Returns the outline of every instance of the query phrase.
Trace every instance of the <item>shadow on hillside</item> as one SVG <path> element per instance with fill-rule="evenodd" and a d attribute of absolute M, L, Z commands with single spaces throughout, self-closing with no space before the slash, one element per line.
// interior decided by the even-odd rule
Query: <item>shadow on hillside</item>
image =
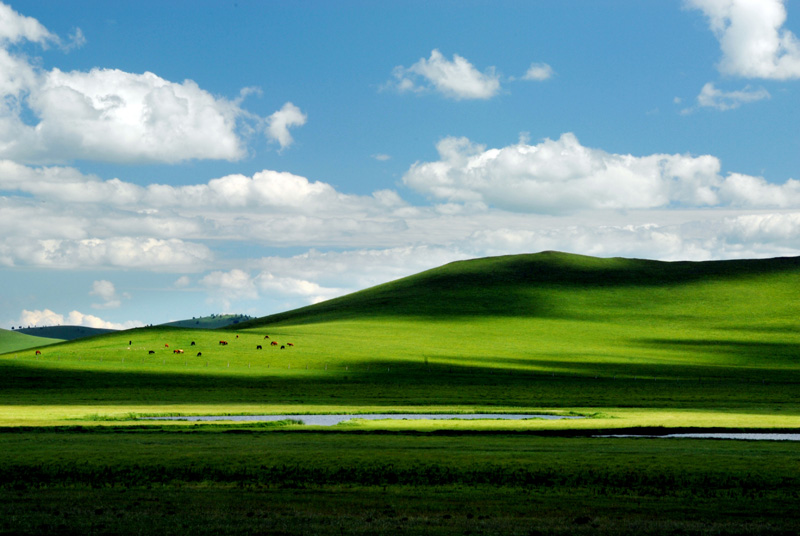
<path fill-rule="evenodd" d="M 253 320 L 239 325 L 240 329 L 260 327 L 279 322 L 296 324 L 313 323 L 354 318 L 396 317 L 412 317 L 429 318 L 483 316 L 559 317 L 564 314 L 559 307 L 557 291 L 561 289 L 591 289 L 671 286 L 702 281 L 718 281 L 789 272 L 800 272 L 800 257 L 747 260 L 697 262 L 665 262 L 629 259 L 600 259 L 550 252 L 532 255 L 521 255 L 460 262 L 310 306 Z"/>
<path fill-rule="evenodd" d="M 4 360 L 0 362 L 0 404 L 7 406 L 22 405 L 87 405 L 101 408 L 106 405 L 233 404 L 375 405 L 380 406 L 418 405 L 449 405 L 569 407 L 614 406 L 669 407 L 673 406 L 704 407 L 733 406 L 757 403 L 800 404 L 800 372 L 780 370 L 747 370 L 691 365 L 569 363 L 562 360 L 484 358 L 486 365 L 463 365 L 452 364 L 463 358 L 440 356 L 433 360 L 416 362 L 377 361 L 352 363 L 342 362 L 335 368 L 304 370 L 300 361 L 292 372 L 263 369 L 253 370 L 251 375 L 203 370 L 185 373 L 149 371 L 99 371 L 60 369 Z"/>
<path fill-rule="evenodd" d="M 646 347 L 668 350 L 676 354 L 692 353 L 715 354 L 724 358 L 724 365 L 734 365 L 758 367 L 782 365 L 787 365 L 786 370 L 795 370 L 800 362 L 800 344 L 792 343 L 757 341 L 741 341 L 710 339 L 655 339 L 639 339 L 637 342 Z"/>

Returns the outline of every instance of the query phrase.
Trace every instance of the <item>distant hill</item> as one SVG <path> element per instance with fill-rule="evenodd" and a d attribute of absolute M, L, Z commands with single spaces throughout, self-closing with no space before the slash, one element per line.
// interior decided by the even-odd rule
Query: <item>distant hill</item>
<path fill-rule="evenodd" d="M 160 326 L 164 326 L 186 328 L 209 329 L 215 329 L 239 324 L 254 319 L 251 316 L 239 314 L 224 314 L 222 315 L 214 315 L 183 320 L 165 323 Z"/>
<path fill-rule="evenodd" d="M 72 340 L 109 333 L 116 331 L 112 329 L 95 328 L 80 326 L 51 326 L 47 327 L 22 328 L 14 331 L 17 333 L 55 339 L 66 340 Z"/>
<path fill-rule="evenodd" d="M 390 317 L 425 317 L 433 319 L 476 317 L 537 317 L 557 315 L 571 308 L 570 315 L 581 314 L 575 291 L 590 293 L 605 289 L 618 290 L 621 309 L 628 307 L 633 316 L 638 306 L 632 296 L 642 297 L 638 292 L 684 287 L 691 284 L 751 279 L 770 274 L 800 274 L 800 257 L 694 262 L 687 261 L 673 262 L 618 258 L 601 258 L 550 251 L 541 253 L 493 257 L 455 262 L 414 275 L 313 305 L 252 320 L 238 325 L 237 330 L 279 323 L 299 324 L 363 318 Z"/>
<path fill-rule="evenodd" d="M 10 330 L 0 329 L 0 354 L 4 353 L 53 344 L 62 341 L 58 339 L 33 336 Z"/>

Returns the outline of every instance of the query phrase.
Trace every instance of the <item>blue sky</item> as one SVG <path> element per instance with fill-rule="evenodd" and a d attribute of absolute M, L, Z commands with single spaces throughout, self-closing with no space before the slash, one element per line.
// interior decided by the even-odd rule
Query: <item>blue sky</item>
<path fill-rule="evenodd" d="M 797 103 L 800 74 L 800 0 L 575 0 L 560 2 L 268 2 L 239 0 L 179 2 L 20 1 L 0 4 L 0 278 L 0 326 L 74 324 L 120 328 L 224 312 L 265 315 L 323 300 L 459 259 L 553 249 L 591 255 L 691 260 L 800 255 L 800 120 Z"/>

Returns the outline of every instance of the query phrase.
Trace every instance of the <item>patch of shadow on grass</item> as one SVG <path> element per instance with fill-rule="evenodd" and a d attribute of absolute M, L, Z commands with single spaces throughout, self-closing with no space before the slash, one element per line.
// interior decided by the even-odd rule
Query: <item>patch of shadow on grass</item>
<path fill-rule="evenodd" d="M 800 353 L 800 344 L 796 343 L 760 341 L 746 341 L 726 339 L 673 339 L 653 338 L 651 339 L 637 339 L 637 343 L 643 346 L 668 350 L 677 353 L 684 353 L 688 351 L 695 353 L 712 354 L 717 354 L 725 357 L 727 364 L 759 366 L 769 365 L 772 369 L 776 364 L 785 364 L 785 371 L 797 371 Z"/>

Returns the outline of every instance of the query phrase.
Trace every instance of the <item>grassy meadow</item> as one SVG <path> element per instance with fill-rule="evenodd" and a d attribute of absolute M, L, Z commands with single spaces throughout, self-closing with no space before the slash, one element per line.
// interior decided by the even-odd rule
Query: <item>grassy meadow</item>
<path fill-rule="evenodd" d="M 216 330 L 155 326 L 72 341 L 0 354 L 0 500 L 0 531 L 38 533 L 59 529 L 80 533 L 137 532 L 158 517 L 163 533 L 250 533 L 565 534 L 578 533 L 789 534 L 799 526 L 787 506 L 796 500 L 800 473 L 800 447 L 797 443 L 597 438 L 596 434 L 690 430 L 800 430 L 800 258 L 689 263 L 602 259 L 549 252 L 460 262 L 326 302 Z M 575 420 L 352 421 L 329 428 L 291 422 L 250 424 L 143 421 L 142 416 L 337 413 L 373 412 L 551 413 L 586 417 Z M 129 510 L 130 496 L 141 507 Z"/>

